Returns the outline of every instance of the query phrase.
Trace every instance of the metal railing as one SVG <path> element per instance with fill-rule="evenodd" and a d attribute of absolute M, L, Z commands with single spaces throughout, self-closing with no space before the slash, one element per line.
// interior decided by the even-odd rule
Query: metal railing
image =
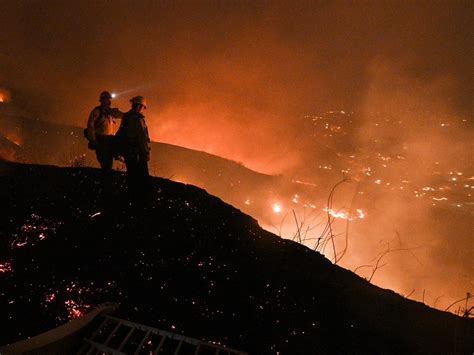
<path fill-rule="evenodd" d="M 220 345 L 188 337 L 115 317 L 107 315 L 104 315 L 101 323 L 89 337 L 84 339 L 84 343 L 78 353 L 79 355 L 106 354 L 122 355 L 127 354 L 172 354 L 177 355 L 192 354 L 196 355 L 200 354 L 239 355 L 248 355 L 247 353 Z"/>

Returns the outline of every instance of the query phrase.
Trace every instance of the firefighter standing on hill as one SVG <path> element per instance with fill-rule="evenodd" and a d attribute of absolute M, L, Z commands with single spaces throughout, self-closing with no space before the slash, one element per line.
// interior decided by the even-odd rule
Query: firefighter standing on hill
<path fill-rule="evenodd" d="M 121 150 L 120 154 L 124 156 L 127 172 L 127 178 L 130 197 L 133 202 L 144 202 L 148 199 L 149 191 L 149 177 L 148 162 L 150 159 L 150 140 L 145 120 L 143 113 L 146 108 L 146 100 L 141 96 L 136 96 L 131 99 L 131 109 L 123 115 L 122 122 L 117 135 L 117 140 Z"/>
<path fill-rule="evenodd" d="M 114 126 L 116 119 L 121 119 L 124 114 L 116 108 L 111 108 L 111 103 L 112 95 L 107 91 L 103 91 L 99 96 L 100 105 L 95 107 L 91 112 L 88 120 L 86 132 L 87 138 L 89 141 L 88 147 L 91 149 L 96 150 L 96 155 L 101 167 L 104 171 L 108 171 L 112 170 L 114 154 Z"/>

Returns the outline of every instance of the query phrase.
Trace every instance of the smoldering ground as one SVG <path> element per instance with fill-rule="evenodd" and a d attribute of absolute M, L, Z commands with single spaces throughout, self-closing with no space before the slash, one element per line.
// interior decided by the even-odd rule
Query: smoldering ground
<path fill-rule="evenodd" d="M 79 2 L 2 1 L 0 41 L 0 86 L 10 89 L 11 99 L 22 114 L 56 122 L 83 126 L 99 92 L 105 89 L 120 93 L 114 103 L 126 111 L 130 95 L 141 94 L 148 98 L 147 122 L 153 139 L 208 152 L 240 162 L 256 171 L 305 178 L 319 185 L 332 185 L 318 168 L 320 162 L 331 163 L 335 160 L 315 137 L 306 132 L 306 115 L 321 115 L 330 110 L 353 112 L 355 134 L 338 143 L 337 149 L 367 156 L 351 174 L 363 185 L 379 180 L 397 187 L 400 180 L 411 181 L 404 189 L 413 191 L 438 184 L 440 176 L 451 171 L 463 172 L 465 177 L 472 176 L 469 143 L 472 132 L 472 59 L 470 41 L 472 34 L 472 2 L 370 2 L 364 3 L 334 2 L 144 2 L 138 5 L 130 1 L 102 2 L 83 1 Z M 396 230 L 410 246 L 423 246 L 422 274 L 411 268 L 409 279 L 419 286 L 426 279 L 433 280 L 417 288 L 436 289 L 447 280 L 433 275 L 443 275 L 448 268 L 450 275 L 467 275 L 461 280 L 449 281 L 452 297 L 472 289 L 472 263 L 468 224 L 448 221 L 434 230 L 432 209 L 423 207 L 415 210 L 394 190 L 374 197 L 362 230 L 354 236 L 352 269 L 380 252 L 379 239 L 391 240 Z M 390 285 L 407 287 L 402 267 L 391 271 L 387 266 L 385 273 Z M 387 118 L 403 121 L 403 126 L 374 126 Z M 383 169 L 378 153 L 392 159 Z M 352 198 L 353 189 L 342 193 L 341 200 Z M 432 122 L 449 124 L 444 132 Z M 417 230 L 406 237 L 400 231 L 413 229 Z M 368 166 L 377 171 L 366 176 Z M 402 262 L 415 261 L 411 255 Z M 450 226 L 458 232 L 450 234 Z"/>

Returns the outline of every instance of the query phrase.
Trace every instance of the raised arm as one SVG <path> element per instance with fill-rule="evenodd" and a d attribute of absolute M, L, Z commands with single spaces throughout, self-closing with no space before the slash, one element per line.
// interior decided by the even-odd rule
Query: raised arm
<path fill-rule="evenodd" d="M 122 112 L 117 108 L 111 108 L 109 111 L 110 116 L 111 116 L 115 119 L 122 119 L 124 112 Z"/>

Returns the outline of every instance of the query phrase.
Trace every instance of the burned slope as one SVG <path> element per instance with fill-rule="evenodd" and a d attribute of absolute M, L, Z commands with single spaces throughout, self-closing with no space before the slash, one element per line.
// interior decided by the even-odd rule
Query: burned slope
<path fill-rule="evenodd" d="M 472 352 L 474 321 L 431 309 L 420 303 L 407 300 L 392 292 L 378 288 L 349 272 L 331 264 L 327 259 L 303 246 L 277 237 L 261 229 L 256 221 L 198 188 L 157 178 L 153 179 L 153 205 L 145 210 L 129 207 L 122 195 L 124 178 L 119 172 L 114 175 L 114 194 L 106 201 L 102 196 L 99 171 L 94 169 L 62 168 L 4 163 L 0 170 L 1 197 L 4 210 L 0 228 L 0 312 L 3 324 L 0 343 L 8 343 L 47 330 L 84 313 L 93 305 L 107 301 L 120 302 L 119 316 L 163 329 L 168 329 L 190 336 L 215 341 L 256 354 L 281 352 L 294 354 L 351 352 L 368 353 L 466 353 Z"/>

